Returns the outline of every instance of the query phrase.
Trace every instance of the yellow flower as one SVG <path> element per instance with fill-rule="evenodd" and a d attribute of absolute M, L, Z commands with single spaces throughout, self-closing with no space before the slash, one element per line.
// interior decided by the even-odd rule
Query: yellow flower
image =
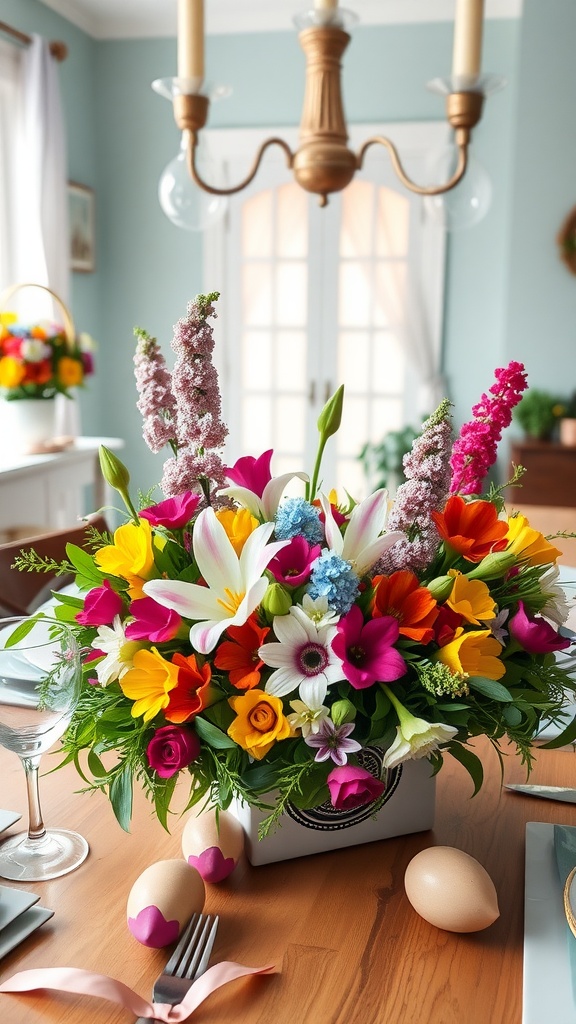
<path fill-rule="evenodd" d="M 465 632 L 463 628 L 459 626 L 452 641 L 439 649 L 433 659 L 447 666 L 453 674 L 466 677 L 482 676 L 489 679 L 496 680 L 500 679 L 505 673 L 505 666 L 497 655 L 502 651 L 501 645 L 489 630 L 474 630 Z"/>
<path fill-rule="evenodd" d="M 12 312 L 0 312 L 0 340 L 10 333 L 7 328 L 13 323 L 17 322 L 17 315 Z"/>
<path fill-rule="evenodd" d="M 222 525 L 231 544 L 238 557 L 239 557 L 246 541 L 253 531 L 258 527 L 259 523 L 257 519 L 246 509 L 242 508 L 237 511 L 230 509 L 223 509 L 217 512 L 216 516 Z"/>
<path fill-rule="evenodd" d="M 7 388 L 17 387 L 21 382 L 25 375 L 25 366 L 12 356 L 6 356 L 0 359 L 0 386 Z"/>
<path fill-rule="evenodd" d="M 136 652 L 133 659 L 133 668 L 126 672 L 118 682 L 125 696 L 134 701 L 131 713 L 134 718 L 142 716 L 144 721 L 149 721 L 169 704 L 169 692 L 176 687 L 178 680 L 178 665 L 166 661 L 154 646 L 150 650 L 142 649 Z"/>
<path fill-rule="evenodd" d="M 153 575 L 154 563 L 152 544 L 152 528 L 147 520 L 139 518 L 139 525 L 129 522 L 119 527 L 114 534 L 114 543 L 98 550 L 94 557 L 97 564 L 105 573 L 125 579 L 130 585 L 127 593 L 133 598 L 143 597 L 142 586 Z"/>
<path fill-rule="evenodd" d="M 507 538 L 509 542 L 506 552 L 513 552 L 527 564 L 533 566 L 555 563 L 561 552 L 546 540 L 542 533 L 532 528 L 525 516 L 519 514 L 509 518 Z"/>
<path fill-rule="evenodd" d="M 240 696 L 229 698 L 229 702 L 237 716 L 228 729 L 228 735 L 254 758 L 260 761 L 268 752 L 276 741 L 288 738 L 291 734 L 291 728 L 287 719 L 283 714 L 283 704 L 280 698 L 269 695 L 258 689 L 254 689 Z"/>
<path fill-rule="evenodd" d="M 83 379 L 83 370 L 81 362 L 68 356 L 64 356 L 58 361 L 57 372 L 59 382 L 65 387 L 69 387 L 77 385 L 81 383 Z"/>
<path fill-rule="evenodd" d="M 446 601 L 447 605 L 469 623 L 476 624 L 494 618 L 496 613 L 496 605 L 490 594 L 489 588 L 483 581 L 469 580 L 466 575 L 452 569 L 447 574 L 453 578 L 453 586 L 450 594 Z"/>

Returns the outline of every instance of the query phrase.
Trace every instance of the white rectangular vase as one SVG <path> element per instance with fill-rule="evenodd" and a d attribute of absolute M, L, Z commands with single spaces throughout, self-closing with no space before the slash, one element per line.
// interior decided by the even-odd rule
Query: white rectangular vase
<path fill-rule="evenodd" d="M 433 827 L 435 806 L 435 781 L 429 761 L 422 759 L 408 761 L 385 774 L 386 790 L 377 810 L 370 804 L 350 811 L 336 811 L 329 802 L 310 811 L 301 811 L 291 806 L 280 819 L 277 827 L 262 841 L 258 841 L 258 827 L 270 812 L 257 810 L 240 801 L 234 801 L 229 809 L 241 823 L 245 832 L 247 857 L 252 865 L 261 865 L 425 830 Z M 264 802 L 273 802 L 272 794 L 268 801 L 263 797 Z"/>

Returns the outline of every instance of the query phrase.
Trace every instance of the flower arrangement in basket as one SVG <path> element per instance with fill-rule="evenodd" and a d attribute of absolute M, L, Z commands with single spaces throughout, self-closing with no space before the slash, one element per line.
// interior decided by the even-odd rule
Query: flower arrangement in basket
<path fill-rule="evenodd" d="M 496 458 L 496 445 L 527 382 L 520 363 L 496 371 L 496 381 L 453 443 L 448 400 L 426 421 L 405 460 L 405 478 L 391 510 L 385 489 L 344 503 L 318 489 L 322 452 L 341 422 L 343 391 L 339 389 L 320 414 L 318 457 L 312 474 L 271 475 L 271 450 L 226 467 L 220 454 L 227 432 L 221 421 L 218 382 L 212 362 L 214 295 L 198 296 L 174 329 L 175 368 L 170 374 L 156 340 L 139 330 L 134 364 L 146 441 L 154 453 L 169 445 L 162 481 L 163 501 L 136 509 L 129 493 L 129 473 L 113 453 L 101 449 L 103 475 L 122 495 L 130 516 L 112 535 L 94 534 L 91 553 L 69 545 L 67 570 L 74 569 L 82 597 L 60 596 L 57 617 L 74 624 L 82 644 L 89 649 L 82 697 L 65 739 L 66 761 L 73 760 L 90 786 L 107 791 L 120 824 L 128 828 L 134 779 L 146 789 L 164 826 L 178 777 L 189 779 L 189 807 L 203 800 L 225 809 L 234 796 L 269 811 L 261 836 L 277 821 L 288 801 L 307 809 L 330 798 L 336 809 L 360 806 L 378 798 L 385 784 L 360 766 L 358 752 L 368 744 L 383 747 L 386 769 L 412 758 L 428 758 L 435 772 L 450 754 L 469 771 L 476 789 L 482 784 L 482 765 L 473 748 L 473 737 L 486 733 L 498 751 L 500 739 L 510 739 L 530 769 L 532 741 L 543 718 L 562 722 L 567 697 L 576 687 L 554 656 L 572 643 L 559 629 L 568 612 L 555 565 L 559 551 L 520 515 L 506 516 L 498 488 L 480 497 L 486 473 Z M 302 496 L 284 497 L 290 479 L 297 478 Z M 33 553 L 19 567 L 35 567 Z"/>
<path fill-rule="evenodd" d="M 19 285 L 11 286 L 0 298 L 0 388 L 5 399 L 11 401 L 29 398 L 42 399 L 52 399 L 59 393 L 71 398 L 70 388 L 82 386 L 86 377 L 94 372 L 93 348 L 95 344 L 88 334 L 82 333 L 77 336 L 69 310 L 59 297 L 50 289 L 40 285 Z M 6 305 L 18 290 L 27 287 L 40 288 L 50 294 L 60 307 L 63 325 L 46 320 L 30 324 L 20 323 L 16 314 L 6 310 Z"/>

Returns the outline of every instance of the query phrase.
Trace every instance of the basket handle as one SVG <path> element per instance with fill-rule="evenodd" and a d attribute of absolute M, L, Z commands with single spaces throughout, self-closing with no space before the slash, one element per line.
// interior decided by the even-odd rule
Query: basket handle
<path fill-rule="evenodd" d="M 19 290 L 31 287 L 40 289 L 46 292 L 53 298 L 60 308 L 62 314 L 64 330 L 67 342 L 69 347 L 73 348 L 75 344 L 76 334 L 75 328 L 71 313 L 67 306 L 63 301 L 53 290 L 46 286 L 34 283 L 17 283 L 6 288 L 0 295 L 0 311 L 4 309 L 8 303 Z"/>

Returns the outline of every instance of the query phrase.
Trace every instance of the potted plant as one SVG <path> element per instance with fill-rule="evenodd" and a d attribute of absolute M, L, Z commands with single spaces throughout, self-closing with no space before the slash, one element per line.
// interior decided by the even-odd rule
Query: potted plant
<path fill-rule="evenodd" d="M 418 435 L 412 426 L 406 426 L 398 430 L 392 430 L 386 433 L 380 443 L 366 442 L 363 447 L 358 457 L 362 464 L 366 476 L 374 488 L 386 487 L 390 492 L 395 492 L 398 486 L 404 481 L 403 462 L 404 457 L 411 449 L 413 442 Z"/>
<path fill-rule="evenodd" d="M 561 400 L 556 396 L 544 390 L 534 389 L 525 393 L 514 411 L 514 417 L 523 429 L 527 437 L 544 441 L 550 440 L 556 426 L 562 415 L 563 405 Z"/>

